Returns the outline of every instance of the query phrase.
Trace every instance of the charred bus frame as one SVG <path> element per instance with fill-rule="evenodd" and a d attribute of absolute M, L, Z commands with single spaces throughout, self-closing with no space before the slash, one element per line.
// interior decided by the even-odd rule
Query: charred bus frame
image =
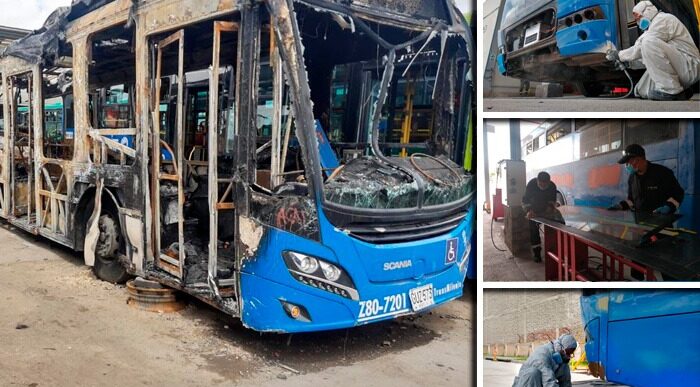
<path fill-rule="evenodd" d="M 83 252 L 86 262 L 104 281 L 119 282 L 136 274 L 187 292 L 242 320 L 257 330 L 300 331 L 350 326 L 418 311 L 433 305 L 408 308 L 409 288 L 394 290 L 394 304 L 382 313 L 363 310 L 366 295 L 381 298 L 388 288 L 358 289 L 363 283 L 413 280 L 410 291 L 429 286 L 435 305 L 459 297 L 467 266 L 474 268 L 470 241 L 475 221 L 472 179 L 448 159 L 459 154 L 454 145 L 467 129 L 473 93 L 467 74 L 473 66 L 473 43 L 468 27 L 452 2 L 410 2 L 414 8 L 376 1 L 164 1 L 82 1 L 56 11 L 42 29 L 8 48 L 0 59 L 4 129 L 0 136 L 0 215 L 18 227 Z M 340 37 L 357 36 L 376 44 L 376 63 L 386 65 L 373 93 L 364 95 L 374 108 L 361 157 L 393 173 L 411 193 L 399 207 L 365 208 L 337 199 L 326 185 L 333 180 L 342 189 L 343 166 L 327 167 L 318 152 L 325 139 L 312 98 L 301 35 L 308 33 L 296 12 L 321 20 Z M 420 152 L 405 158 L 385 156 L 378 137 L 388 88 L 397 77 L 393 70 L 397 52 L 404 51 L 418 57 L 429 43 L 440 51 L 436 82 L 443 87 L 432 95 L 440 104 L 433 118 L 429 157 Z M 404 265 L 421 267 L 406 273 L 361 273 L 362 264 L 338 257 L 336 251 L 360 243 L 374 254 L 391 247 L 401 254 L 421 246 L 426 257 L 447 248 L 444 260 L 407 256 Z M 45 150 L 43 104 L 46 97 L 71 97 L 76 125 L 72 139 L 64 137 L 50 157 Z M 267 142 L 260 144 L 261 105 L 258 100 L 262 65 L 271 67 L 272 107 L 262 119 L 270 121 L 271 133 Z M 267 269 L 272 277 L 284 273 L 294 285 L 283 292 L 254 278 Z M 248 294 L 278 291 L 269 298 L 278 302 L 272 314 Z M 335 320 L 318 312 L 331 305 L 350 317 Z M 31 119 L 19 126 L 19 103 L 27 104 Z M 440 17 L 411 17 L 409 12 L 425 12 L 435 7 Z M 206 98 L 207 109 L 191 108 L 199 98 Z M 270 148 L 269 168 L 257 168 Z M 289 159 L 296 157 L 297 170 L 288 170 Z M 317 270 L 304 272 L 304 264 L 314 263 Z M 406 148 L 410 142 L 410 135 L 401 140 Z M 305 253 L 290 250 L 305 245 Z"/>

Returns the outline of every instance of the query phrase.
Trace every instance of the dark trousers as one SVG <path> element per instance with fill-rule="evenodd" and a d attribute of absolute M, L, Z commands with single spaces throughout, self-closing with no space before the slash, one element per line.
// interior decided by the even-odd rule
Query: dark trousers
<path fill-rule="evenodd" d="M 540 247 L 541 243 L 540 233 L 539 230 L 539 223 L 536 222 L 532 220 L 529 221 L 530 233 L 530 241 L 531 245 L 533 248 L 538 247 Z"/>

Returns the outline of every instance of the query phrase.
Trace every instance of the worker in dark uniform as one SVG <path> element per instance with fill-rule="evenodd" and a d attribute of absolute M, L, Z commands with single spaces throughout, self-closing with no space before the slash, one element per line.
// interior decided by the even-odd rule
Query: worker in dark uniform
<path fill-rule="evenodd" d="M 563 223 L 563 218 L 556 208 L 557 187 L 547 172 L 540 172 L 537 177 L 528 182 L 523 199 L 523 206 L 526 212 L 527 217 L 530 221 L 530 239 L 533 255 L 534 262 L 541 262 L 541 239 L 540 237 L 538 223 L 530 219 L 536 217 L 541 217 L 558 221 Z"/>
<path fill-rule="evenodd" d="M 684 191 L 671 170 L 664 166 L 647 161 L 644 148 L 637 144 L 633 144 L 626 147 L 623 153 L 623 157 L 617 163 L 626 165 L 626 170 L 630 173 L 628 183 L 628 198 L 609 208 L 609 210 L 633 210 L 639 212 L 651 212 L 664 215 L 676 213 L 684 197 Z"/>

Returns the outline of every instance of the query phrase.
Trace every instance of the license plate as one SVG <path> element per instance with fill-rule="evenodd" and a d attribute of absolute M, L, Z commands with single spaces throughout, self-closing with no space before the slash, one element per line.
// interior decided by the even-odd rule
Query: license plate
<path fill-rule="evenodd" d="M 433 291 L 433 284 L 430 284 L 409 290 L 409 297 L 411 301 L 413 311 L 418 311 L 426 308 L 434 304 Z"/>

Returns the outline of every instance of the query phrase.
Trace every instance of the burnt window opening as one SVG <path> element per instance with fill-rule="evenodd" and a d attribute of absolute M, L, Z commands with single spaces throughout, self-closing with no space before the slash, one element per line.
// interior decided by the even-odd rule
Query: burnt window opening
<path fill-rule="evenodd" d="M 322 166 L 335 163 L 340 165 L 336 173 L 325 173 L 324 199 L 332 203 L 358 208 L 381 209 L 400 209 L 459 202 L 469 195 L 471 184 L 461 168 L 450 160 L 457 142 L 460 109 L 464 108 L 461 89 L 465 85 L 466 41 L 460 36 L 443 33 L 437 26 L 434 35 L 422 30 L 411 30 L 355 18 L 355 32 L 348 20 L 301 5 L 295 5 L 304 51 L 304 58 L 309 80 L 314 117 L 320 122 L 325 135 L 330 139 L 331 155 L 319 149 Z M 379 116 L 377 141 L 381 156 L 372 151 L 372 126 L 389 50 L 358 25 L 363 22 L 377 36 L 392 45 L 399 45 L 423 36 L 407 48 L 397 50 L 386 98 Z"/>
<path fill-rule="evenodd" d="M 152 123 L 154 130 L 158 130 L 158 170 L 154 172 L 155 165 L 151 165 L 152 172 L 167 178 L 158 177 L 159 241 L 160 255 L 178 259 L 181 248 L 184 252 L 183 282 L 189 285 L 207 283 L 209 246 L 216 246 L 217 267 L 216 277 L 221 280 L 231 280 L 236 267 L 234 238 L 236 225 L 233 183 L 235 168 L 237 125 L 236 77 L 239 63 L 238 50 L 240 14 L 235 14 L 220 20 L 209 20 L 186 26 L 182 29 L 151 36 L 149 41 L 151 97 L 150 106 L 158 122 Z M 215 213 L 217 217 L 216 240 L 210 241 L 210 226 Z M 211 86 L 212 71 L 217 71 L 218 79 L 216 87 Z M 179 245 L 180 226 L 184 235 L 182 249 Z M 218 52 L 218 68 L 214 70 L 214 54 Z M 210 209 L 210 197 L 216 204 L 216 209 Z M 183 104 L 178 118 L 178 101 Z M 178 198 L 181 193 L 185 201 L 180 204 Z M 211 111 L 212 102 L 217 105 L 216 111 Z M 215 181 L 216 187 L 210 187 L 210 181 Z M 215 168 L 214 176 L 210 176 L 211 168 Z M 214 44 L 218 32 L 218 45 Z M 210 165 L 213 158 L 217 166 Z"/>
<path fill-rule="evenodd" d="M 296 135 L 295 119 L 292 115 L 292 102 L 287 73 L 279 51 L 267 11 L 263 9 L 261 13 L 259 60 L 257 79 L 256 134 L 256 174 L 250 201 L 250 211 L 252 216 L 262 223 L 312 240 L 319 240 L 320 236 L 318 217 L 315 204 L 311 199 L 305 174 L 306 170 L 300 143 Z"/>
<path fill-rule="evenodd" d="M 349 26 L 338 22 L 336 18 L 299 5 L 297 12 L 304 48 L 305 61 L 308 71 L 315 118 L 319 119 L 340 160 L 356 157 L 358 149 L 363 154 L 370 154 L 369 147 L 372 114 L 385 64 L 383 60 L 388 52 L 366 34 L 358 30 L 353 33 Z M 380 142 L 385 155 L 409 155 L 416 152 L 427 153 L 440 153 L 439 149 L 431 148 L 432 144 L 450 142 L 445 136 L 455 136 L 457 119 L 446 122 L 440 117 L 445 110 L 456 116 L 455 111 L 459 109 L 466 52 L 466 44 L 462 38 L 449 37 L 443 52 L 439 33 L 423 47 L 425 40 L 415 43 L 410 49 L 397 52 L 394 72 L 380 122 Z M 391 44 L 400 44 L 417 36 L 423 31 L 412 31 L 366 21 L 372 30 Z M 444 86 L 435 91 L 436 85 Z"/>
<path fill-rule="evenodd" d="M 271 27 L 269 22 L 263 22 L 261 26 L 260 64 L 258 79 L 258 97 L 256 111 L 257 136 L 256 165 L 256 185 L 269 193 L 289 188 L 281 187 L 289 183 L 305 185 L 304 165 L 299 144 L 294 134 L 294 122 L 291 112 L 291 104 L 289 87 L 286 80 L 286 75 L 274 40 L 271 34 Z"/>
<path fill-rule="evenodd" d="M 35 159 L 33 150 L 34 144 L 34 130 L 33 117 L 34 107 L 32 103 L 33 99 L 33 73 L 30 72 L 8 77 L 11 95 L 11 124 L 14 130 L 11 141 L 12 151 L 12 163 L 13 200 L 12 207 L 13 215 L 19 217 L 30 215 L 35 200 L 32 194 L 33 180 L 33 172 Z"/>
<path fill-rule="evenodd" d="M 44 118 L 42 132 L 43 152 L 44 158 L 69 160 L 73 159 L 75 136 L 75 128 L 72 85 L 72 45 L 64 44 L 61 49 L 63 54 L 53 66 L 43 70 L 43 114 Z"/>
<path fill-rule="evenodd" d="M 5 132 L 4 111 L 5 100 L 4 98 L 5 94 L 4 79 L 0 73 L 0 151 L 4 150 L 4 136 Z M 0 166 L 0 172 L 2 169 Z"/>
<path fill-rule="evenodd" d="M 118 25 L 92 35 L 89 40 L 91 57 L 88 74 L 89 107 L 90 126 L 98 131 L 97 137 L 91 134 L 93 139 L 91 143 L 94 160 L 112 164 L 134 163 L 135 158 L 136 120 L 135 113 L 135 70 L 134 31 L 133 27 L 128 28 L 124 25 Z"/>

